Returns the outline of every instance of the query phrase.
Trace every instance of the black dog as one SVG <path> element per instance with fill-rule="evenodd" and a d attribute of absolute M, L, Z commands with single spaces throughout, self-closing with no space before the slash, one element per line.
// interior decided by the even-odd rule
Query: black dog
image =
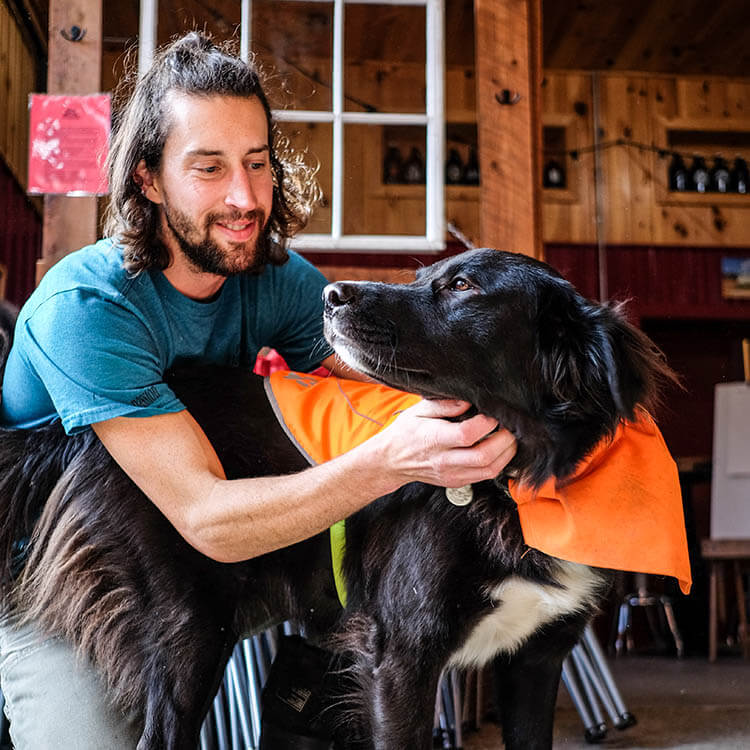
<path fill-rule="evenodd" d="M 312 639 L 332 645 L 346 656 L 346 722 L 338 722 L 337 747 L 358 746 L 390 750 L 429 748 L 438 676 L 446 665 L 475 665 L 494 660 L 506 747 L 526 750 L 551 747 L 553 713 L 562 662 L 589 620 L 608 579 L 606 572 L 554 559 L 524 545 L 516 507 L 502 477 L 475 485 L 469 506 L 452 506 L 442 488 L 413 483 L 371 504 L 347 521 L 347 609 L 340 610 L 333 583 L 329 543 L 325 534 L 242 564 L 217 564 L 191 548 L 112 460 L 91 431 L 68 438 L 54 425 L 30 431 L 3 431 L 0 440 L 0 575 L 4 604 L 16 606 L 77 645 L 107 675 L 113 699 L 122 709 L 142 711 L 145 727 L 139 748 L 195 748 L 200 727 L 236 638 L 278 620 L 297 620 Z M 466 253 L 421 270 L 411 285 L 337 283 L 326 289 L 326 335 L 344 360 L 386 383 L 427 396 L 464 399 L 514 432 L 519 450 L 507 471 L 537 485 L 551 475 L 568 476 L 582 458 L 638 406 L 653 407 L 659 382 L 672 375 L 650 340 L 624 320 L 618 308 L 587 301 L 548 266 L 519 255 L 486 250 Z M 264 397 L 261 379 L 238 370 L 184 373 L 173 381 L 175 390 L 209 436 L 229 477 L 286 474 L 307 465 L 282 431 Z M 32 537 L 26 562 L 19 558 L 18 540 Z"/>

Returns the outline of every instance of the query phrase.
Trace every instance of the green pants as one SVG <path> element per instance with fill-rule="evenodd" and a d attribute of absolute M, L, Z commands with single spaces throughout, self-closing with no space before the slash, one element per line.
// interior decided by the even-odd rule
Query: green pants
<path fill-rule="evenodd" d="M 5 709 L 15 750 L 135 750 L 142 728 L 130 717 L 125 716 L 107 701 L 103 680 L 89 664 L 78 659 L 70 646 L 59 638 L 52 638 L 42 634 L 33 626 L 19 625 L 14 615 L 1 615 L 0 620 L 0 687 L 6 700 Z"/>

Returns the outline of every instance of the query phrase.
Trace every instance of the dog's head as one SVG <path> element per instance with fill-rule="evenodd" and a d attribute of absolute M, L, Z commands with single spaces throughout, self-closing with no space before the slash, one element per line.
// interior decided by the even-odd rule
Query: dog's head
<path fill-rule="evenodd" d="M 446 397 L 466 400 L 480 411 L 493 416 L 516 435 L 519 448 L 511 467 L 536 485 L 551 475 L 566 477 L 601 438 L 613 432 L 621 419 L 633 419 L 638 406 L 654 408 L 660 381 L 673 377 L 661 354 L 647 337 L 624 319 L 620 307 L 587 301 L 550 266 L 519 254 L 485 249 L 470 251 L 419 270 L 415 282 L 403 285 L 362 282 L 338 282 L 325 289 L 325 336 L 345 363 L 381 382 L 431 398 Z"/>

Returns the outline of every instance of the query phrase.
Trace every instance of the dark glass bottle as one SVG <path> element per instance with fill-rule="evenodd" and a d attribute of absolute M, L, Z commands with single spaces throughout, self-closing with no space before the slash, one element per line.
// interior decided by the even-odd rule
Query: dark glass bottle
<path fill-rule="evenodd" d="M 480 185 L 480 176 L 478 156 L 475 148 L 470 148 L 469 157 L 465 167 L 463 180 L 465 185 Z"/>
<path fill-rule="evenodd" d="M 425 169 L 423 160 L 419 148 L 413 147 L 408 158 L 404 163 L 402 171 L 403 182 L 410 184 L 421 184 L 425 182 Z"/>
<path fill-rule="evenodd" d="M 446 163 L 445 180 L 446 184 L 453 185 L 459 184 L 462 182 L 464 175 L 464 166 L 459 153 L 456 149 L 450 149 Z"/>
<path fill-rule="evenodd" d="M 678 191 L 680 192 L 689 190 L 689 177 L 687 168 L 682 158 L 679 154 L 674 154 L 671 161 L 668 169 L 669 187 L 670 191 Z"/>
<path fill-rule="evenodd" d="M 690 171 L 690 181 L 692 189 L 700 193 L 707 193 L 710 187 L 710 178 L 708 169 L 704 157 L 699 156 L 695 156 Z"/>
<path fill-rule="evenodd" d="M 403 162 L 401 154 L 397 146 L 390 145 L 386 152 L 383 164 L 383 182 L 386 184 L 396 184 L 402 182 L 402 176 Z"/>
<path fill-rule="evenodd" d="M 543 184 L 545 188 L 562 189 L 566 188 L 566 177 L 564 168 L 556 159 L 552 158 L 545 165 L 543 173 Z"/>
<path fill-rule="evenodd" d="M 743 194 L 750 192 L 750 174 L 747 162 L 743 158 L 739 156 L 735 158 L 730 174 L 730 188 L 732 192 Z"/>
<path fill-rule="evenodd" d="M 727 193 L 730 189 L 730 175 L 727 163 L 724 158 L 717 156 L 711 169 L 710 174 L 710 189 L 715 192 L 722 193 Z"/>

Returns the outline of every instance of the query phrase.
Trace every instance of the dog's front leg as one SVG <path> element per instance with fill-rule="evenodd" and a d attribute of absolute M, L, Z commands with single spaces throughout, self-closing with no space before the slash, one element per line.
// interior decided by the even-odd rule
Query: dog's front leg
<path fill-rule="evenodd" d="M 420 659 L 420 654 L 414 652 L 412 645 L 396 645 L 390 640 L 379 663 L 373 669 L 369 693 L 366 697 L 370 710 L 372 746 L 375 750 L 426 750 L 432 747 L 432 733 L 434 718 L 435 697 L 439 681 L 440 671 L 435 668 L 435 662 L 429 659 Z"/>
<path fill-rule="evenodd" d="M 550 750 L 552 746 L 554 713 L 564 655 L 535 652 L 528 650 L 524 650 L 511 657 L 503 656 L 497 657 L 493 664 L 496 700 L 502 726 L 506 750 Z"/>

